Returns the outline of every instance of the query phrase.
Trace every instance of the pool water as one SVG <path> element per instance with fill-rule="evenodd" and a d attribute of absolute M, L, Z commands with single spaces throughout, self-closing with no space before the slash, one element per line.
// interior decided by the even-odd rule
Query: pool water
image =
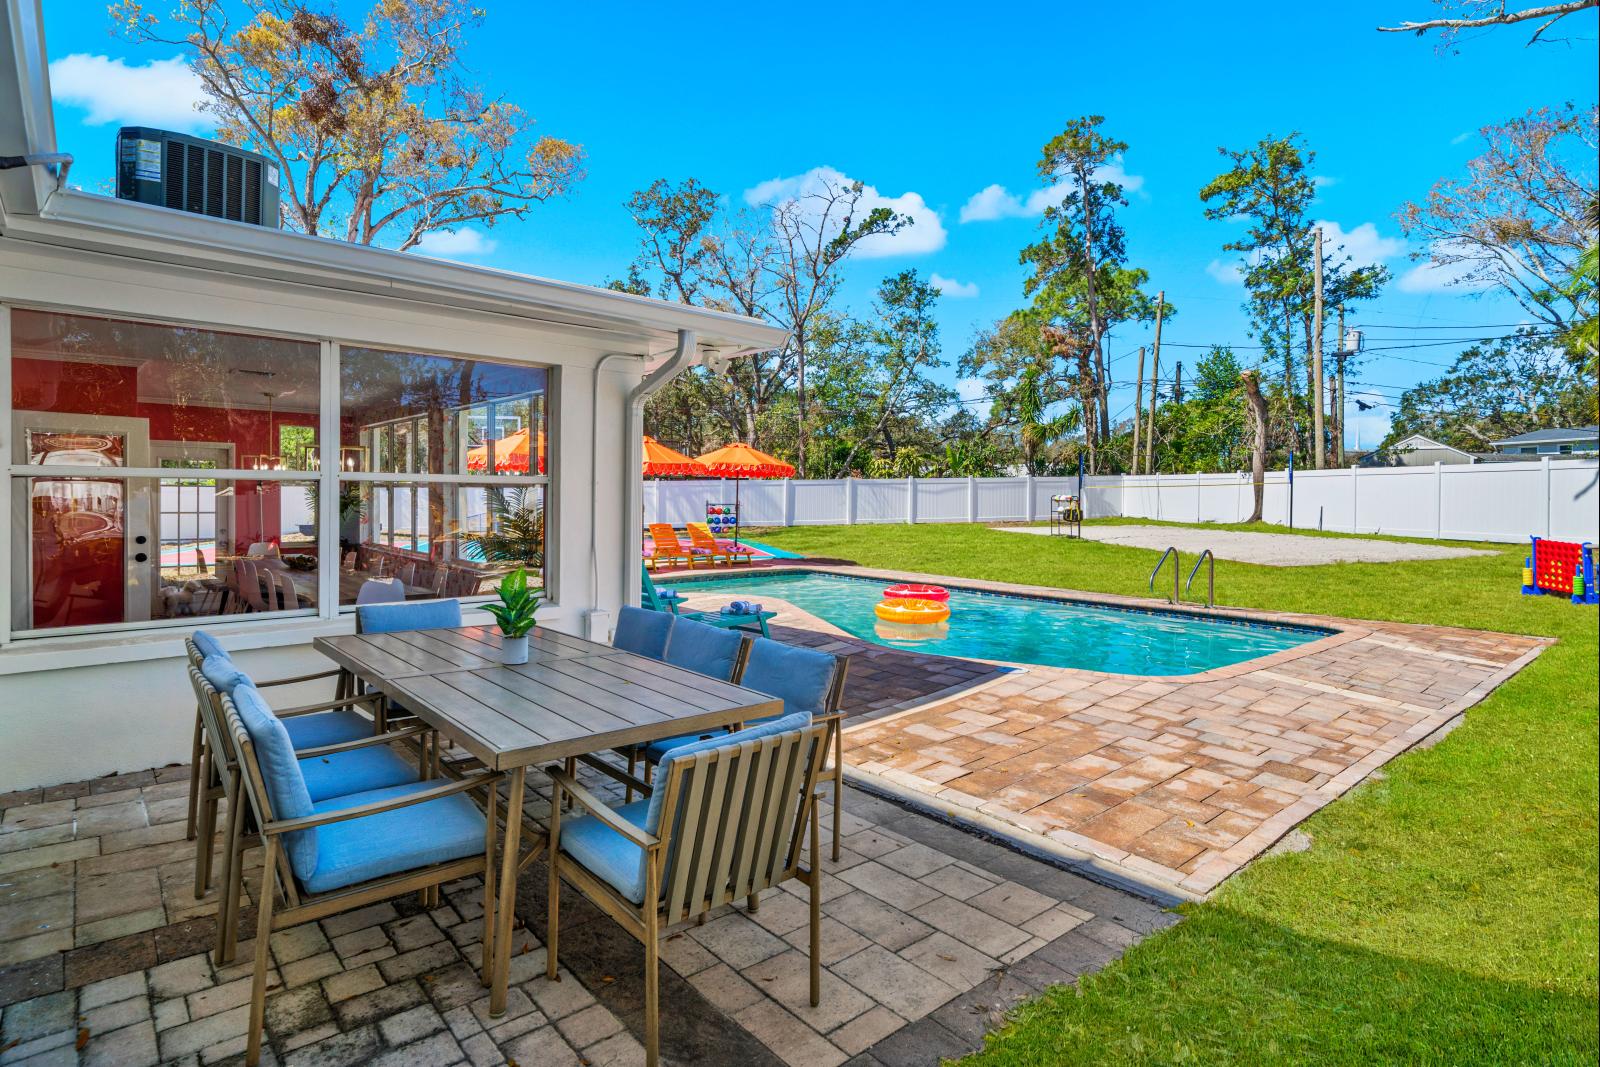
<path fill-rule="evenodd" d="M 873 613 L 887 582 L 840 575 L 805 573 L 770 573 L 679 583 L 687 593 L 725 595 L 759 602 L 764 596 L 783 599 L 856 637 L 882 645 L 945 655 L 1137 675 L 1188 675 L 1245 661 L 1326 637 L 1329 631 L 1306 627 L 1283 626 L 954 589 L 949 592 L 950 619 L 945 624 L 923 625 L 884 622 Z"/>

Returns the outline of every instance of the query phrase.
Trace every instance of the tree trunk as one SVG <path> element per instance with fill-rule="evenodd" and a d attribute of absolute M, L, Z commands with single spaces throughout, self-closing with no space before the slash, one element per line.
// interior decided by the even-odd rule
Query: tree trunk
<path fill-rule="evenodd" d="M 1264 509 L 1265 475 L 1268 417 L 1267 406 L 1260 390 L 1257 373 L 1251 369 L 1241 373 L 1246 399 L 1255 427 L 1252 461 L 1253 511 L 1247 522 L 1254 523 L 1262 520 Z"/>
<path fill-rule="evenodd" d="M 1095 285 L 1097 268 L 1095 250 L 1094 212 L 1088 186 L 1089 172 L 1081 166 L 1078 170 L 1078 181 L 1083 214 L 1086 279 L 1086 302 L 1089 315 L 1095 373 L 1095 391 L 1099 415 L 1099 425 L 1094 432 L 1097 440 L 1104 439 L 1098 436 L 1107 432 L 1109 417 L 1106 374 L 1102 348 L 1102 326 Z"/>

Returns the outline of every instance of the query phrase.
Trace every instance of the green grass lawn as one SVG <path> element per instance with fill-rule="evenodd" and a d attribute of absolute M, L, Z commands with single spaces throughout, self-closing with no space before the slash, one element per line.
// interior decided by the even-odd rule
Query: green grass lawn
<path fill-rule="evenodd" d="M 1078 988 L 1059 987 L 1023 1008 L 962 1067 L 1007 1067 L 1070 1063 L 1596 1063 L 1597 1050 L 1597 701 L 1597 611 L 1553 598 L 1518 594 L 1524 545 L 1475 545 L 1496 555 L 1444 561 L 1276 568 L 1219 561 L 1216 594 L 1220 604 L 1552 636 L 1560 642 L 1467 714 L 1464 724 L 1432 749 L 1412 752 L 1302 825 L 1314 840 L 1308 851 L 1265 858 L 1225 884 L 1208 903 L 1182 907 L 1187 921 L 1145 940 Z M 964 525 L 774 529 L 758 536 L 779 547 L 886 568 L 1143 596 L 1155 552 L 1090 542 L 1025 536 Z"/>

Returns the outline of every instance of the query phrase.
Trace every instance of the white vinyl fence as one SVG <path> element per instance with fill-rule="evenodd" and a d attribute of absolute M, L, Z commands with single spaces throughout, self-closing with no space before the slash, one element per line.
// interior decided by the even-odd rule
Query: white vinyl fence
<path fill-rule="evenodd" d="M 1581 541 L 1600 541 L 1600 464 L 1593 459 L 1541 459 L 1525 462 L 1390 468 L 1353 468 L 1295 472 L 1292 521 L 1287 473 L 1267 473 L 1264 519 L 1269 523 L 1302 528 L 1446 539 L 1515 542 L 1534 536 Z M 834 525 L 933 522 L 1022 522 L 1048 519 L 1051 495 L 1076 493 L 1077 478 L 1006 477 L 741 481 L 737 488 L 744 526 Z M 1248 473 L 1228 474 L 1087 477 L 1084 482 L 1086 517 L 1136 517 L 1185 522 L 1242 522 L 1253 507 Z M 646 522 L 703 521 L 706 503 L 734 502 L 736 487 L 731 480 L 659 480 L 645 482 Z"/>

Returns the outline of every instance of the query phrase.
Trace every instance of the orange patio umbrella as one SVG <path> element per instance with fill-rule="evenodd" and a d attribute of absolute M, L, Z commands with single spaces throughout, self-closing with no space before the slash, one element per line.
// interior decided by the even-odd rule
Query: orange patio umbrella
<path fill-rule="evenodd" d="M 698 457 L 698 461 L 705 466 L 713 476 L 735 479 L 735 543 L 737 543 L 740 517 L 739 492 L 740 481 L 747 478 L 790 478 L 796 473 L 793 466 L 743 443 L 736 442 Z"/>
<path fill-rule="evenodd" d="M 710 473 L 703 463 L 660 443 L 650 435 L 644 435 L 643 442 L 642 475 L 658 477 L 667 476 L 706 476 Z"/>
<path fill-rule="evenodd" d="M 495 440 L 495 471 L 500 472 L 526 473 L 530 470 L 529 457 L 530 432 L 525 428 Z M 472 471 L 484 471 L 488 464 L 488 443 L 467 451 L 467 470 Z M 544 432 L 539 431 L 537 438 L 537 473 L 545 474 L 546 440 Z"/>

